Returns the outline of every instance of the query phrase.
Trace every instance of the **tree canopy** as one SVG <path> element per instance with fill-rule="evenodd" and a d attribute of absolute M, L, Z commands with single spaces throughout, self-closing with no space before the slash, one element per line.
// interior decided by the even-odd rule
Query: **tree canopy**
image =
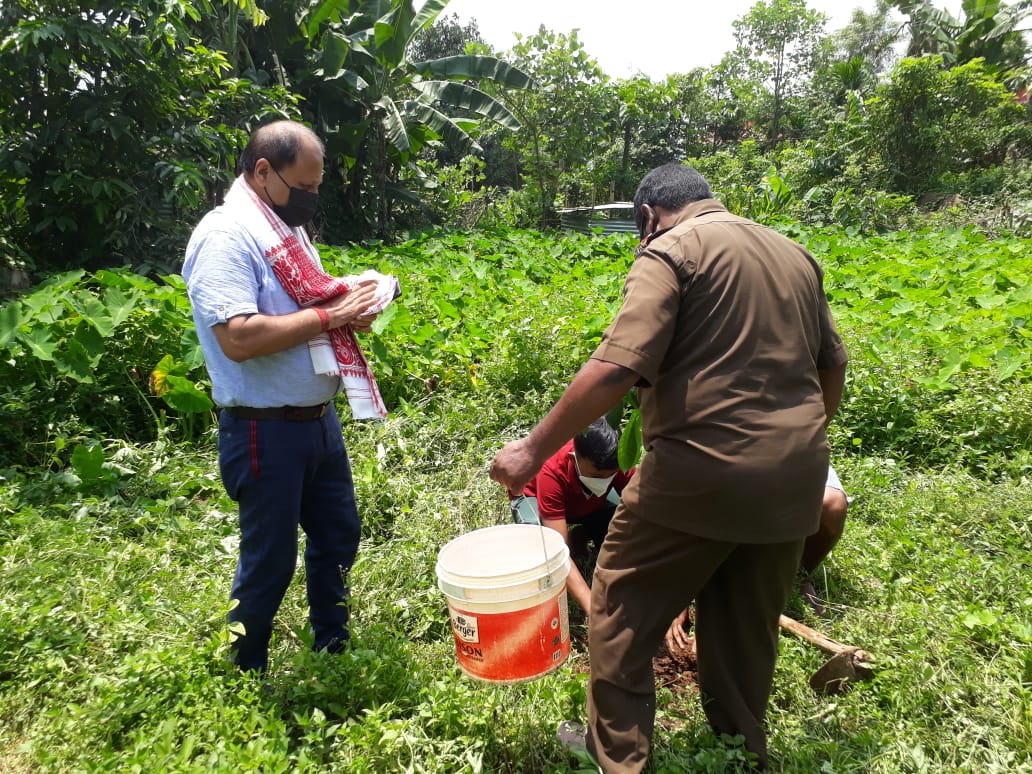
<path fill-rule="evenodd" d="M 401 230 L 457 218 L 461 198 L 440 196 L 440 186 L 455 186 L 481 198 L 481 214 L 515 224 L 554 225 L 556 208 L 628 198 L 644 171 L 667 161 L 690 161 L 720 176 L 719 187 L 742 202 L 775 202 L 808 218 L 839 218 L 856 186 L 873 187 L 890 200 L 950 189 L 971 196 L 1014 195 L 1029 178 L 1026 22 L 1032 1 L 965 0 L 957 17 L 924 0 L 884 1 L 872 12 L 856 11 L 846 28 L 828 33 L 825 16 L 802 0 L 760 0 L 734 24 L 737 45 L 719 63 L 662 79 L 609 77 L 585 48 L 577 32 L 540 29 L 499 53 L 483 43 L 476 25 L 443 15 L 449 0 L 291 0 L 131 0 L 88 6 L 73 0 L 15 0 L 0 7 L 0 249 L 5 267 L 38 270 L 125 264 L 148 270 L 175 268 L 191 224 L 220 198 L 235 173 L 236 158 L 248 133 L 266 120 L 287 116 L 308 122 L 324 139 L 329 153 L 317 236 L 334 243 L 390 238 Z M 774 179 L 794 195 L 770 198 Z"/>

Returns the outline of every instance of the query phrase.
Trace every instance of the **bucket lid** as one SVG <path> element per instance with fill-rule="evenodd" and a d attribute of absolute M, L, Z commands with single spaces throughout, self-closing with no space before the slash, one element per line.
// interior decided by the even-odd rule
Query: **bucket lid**
<path fill-rule="evenodd" d="M 566 563 L 569 552 L 561 534 L 549 528 L 526 524 L 508 524 L 478 529 L 450 541 L 439 552 L 436 570 L 439 578 L 452 583 L 472 587 L 489 587 L 510 585 L 551 575 Z"/>

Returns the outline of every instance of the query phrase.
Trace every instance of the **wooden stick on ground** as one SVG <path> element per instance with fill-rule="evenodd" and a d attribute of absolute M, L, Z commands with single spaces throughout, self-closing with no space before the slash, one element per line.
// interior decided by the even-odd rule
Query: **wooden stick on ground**
<path fill-rule="evenodd" d="M 817 647 L 832 656 L 810 679 L 811 688 L 820 694 L 837 693 L 845 690 L 850 682 L 869 679 L 872 675 L 872 657 L 865 651 L 859 648 L 842 644 L 807 626 L 785 615 L 781 615 L 779 621 L 781 628 Z"/>

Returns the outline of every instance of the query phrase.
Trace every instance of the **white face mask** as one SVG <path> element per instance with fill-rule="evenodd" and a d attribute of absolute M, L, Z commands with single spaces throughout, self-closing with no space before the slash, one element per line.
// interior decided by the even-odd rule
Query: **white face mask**
<path fill-rule="evenodd" d="M 584 476 L 580 474 L 579 465 L 577 461 L 576 454 L 573 453 L 576 468 L 580 482 L 597 497 L 601 497 L 605 495 L 615 477 L 615 473 L 605 478 Z"/>

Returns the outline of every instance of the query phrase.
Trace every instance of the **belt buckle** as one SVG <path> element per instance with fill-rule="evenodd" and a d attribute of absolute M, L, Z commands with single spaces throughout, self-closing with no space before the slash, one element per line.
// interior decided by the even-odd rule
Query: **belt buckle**
<path fill-rule="evenodd" d="M 285 420 L 292 421 L 304 421 L 316 419 L 323 417 L 327 410 L 329 404 L 325 403 L 317 406 L 285 406 L 283 414 Z"/>
<path fill-rule="evenodd" d="M 291 406 L 285 406 L 283 409 L 283 419 L 290 421 L 297 421 L 306 418 L 303 413 L 305 411 L 305 407 Z"/>

